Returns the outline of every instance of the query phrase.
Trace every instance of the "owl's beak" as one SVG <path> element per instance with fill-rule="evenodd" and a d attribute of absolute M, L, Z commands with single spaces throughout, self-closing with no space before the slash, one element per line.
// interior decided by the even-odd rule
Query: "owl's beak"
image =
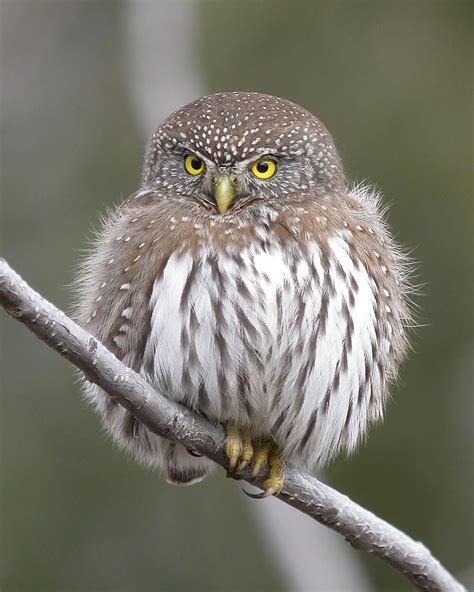
<path fill-rule="evenodd" d="M 235 183 L 229 175 L 222 174 L 216 177 L 214 181 L 214 195 L 217 207 L 221 215 L 224 215 L 228 210 L 235 198 L 236 194 L 236 187 Z"/>

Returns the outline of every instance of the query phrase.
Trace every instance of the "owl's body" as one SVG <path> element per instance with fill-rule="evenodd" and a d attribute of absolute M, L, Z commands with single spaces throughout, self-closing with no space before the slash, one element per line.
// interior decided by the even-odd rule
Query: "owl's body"
<path fill-rule="evenodd" d="M 130 367 L 144 375 L 161 393 L 219 422 L 248 427 L 253 439 L 270 438 L 278 447 L 282 457 L 307 467 L 321 466 L 341 449 L 353 450 L 371 421 L 381 418 L 389 382 L 393 380 L 406 348 L 404 326 L 410 316 L 405 301 L 403 259 L 381 220 L 376 196 L 363 188 L 349 190 L 329 134 L 315 117 L 289 102 L 258 94 L 225 93 L 200 100 L 171 117 L 156 133 L 148 150 L 142 189 L 125 201 L 105 224 L 81 277 L 81 321 Z M 99 389 L 90 385 L 87 391 L 113 436 L 145 463 L 163 467 L 169 482 L 190 483 L 201 480 L 212 464 L 154 435 Z M 222 216 L 210 201 L 209 180 L 202 179 L 200 188 L 179 184 L 183 157 L 189 151 L 205 160 L 209 174 L 231 174 L 237 187 L 234 207 Z M 265 153 L 279 158 L 279 176 L 288 171 L 287 182 L 274 180 L 254 184 L 247 175 L 249 162 Z M 276 128 L 276 117 L 285 122 L 282 133 Z M 245 146 L 241 139 L 249 136 L 255 140 Z"/>

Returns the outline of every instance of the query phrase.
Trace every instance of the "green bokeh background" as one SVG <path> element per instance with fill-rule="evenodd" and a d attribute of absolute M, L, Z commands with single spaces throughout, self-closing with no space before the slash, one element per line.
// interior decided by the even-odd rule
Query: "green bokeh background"
<path fill-rule="evenodd" d="M 419 324 L 414 340 L 414 352 L 404 369 L 384 424 L 373 428 L 368 441 L 350 461 L 339 459 L 328 470 L 327 479 L 351 498 L 423 541 L 448 568 L 467 581 L 472 576 L 472 9 L 469 2 L 403 1 L 357 2 L 201 0 L 193 59 L 200 63 L 205 90 L 256 90 L 287 97 L 318 115 L 332 131 L 351 179 L 369 179 L 383 190 L 386 203 L 391 204 L 388 218 L 400 241 L 413 249 L 423 295 L 417 299 Z M 25 330 L 1 314 L 0 587 L 2 591 L 282 590 L 269 553 L 257 533 L 237 486 L 223 478 L 222 471 L 192 490 L 167 487 L 159 477 L 140 468 L 115 449 L 99 429 L 97 418 L 81 399 L 73 369 Z M 1 62 L 15 65 L 16 87 L 22 92 L 13 98 L 6 93 L 1 105 L 1 253 L 34 287 L 63 309 L 71 309 L 70 283 L 99 213 L 139 186 L 143 142 L 127 86 L 127 46 L 123 31 L 127 13 L 120 2 L 1 2 Z M 397 573 L 373 558 L 363 556 L 376 591 L 411 589 Z M 54 31 L 58 48 L 45 63 L 42 50 Z M 10 84 L 11 67 L 0 70 L 2 86 Z M 15 5 L 21 4 L 30 18 L 18 19 Z"/>

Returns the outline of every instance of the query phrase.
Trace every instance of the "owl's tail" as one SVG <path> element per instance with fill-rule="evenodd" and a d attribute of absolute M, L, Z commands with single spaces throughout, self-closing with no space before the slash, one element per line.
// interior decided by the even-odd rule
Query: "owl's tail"
<path fill-rule="evenodd" d="M 171 484 L 184 486 L 194 484 L 203 480 L 213 469 L 215 464 L 205 457 L 197 456 L 190 452 L 183 446 L 174 443 L 170 443 L 165 455 L 164 470 L 167 482 Z"/>

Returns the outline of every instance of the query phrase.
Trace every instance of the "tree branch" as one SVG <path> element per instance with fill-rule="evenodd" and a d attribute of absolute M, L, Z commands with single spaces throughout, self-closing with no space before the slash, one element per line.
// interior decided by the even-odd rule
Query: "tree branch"
<path fill-rule="evenodd" d="M 23 323 L 40 339 L 84 372 L 87 379 L 99 385 L 153 432 L 206 456 L 226 468 L 227 462 L 223 449 L 225 435 L 221 426 L 213 424 L 157 392 L 139 375 L 125 366 L 97 340 L 33 290 L 4 260 L 0 258 L 0 301 L 8 314 Z M 465 589 L 430 553 L 422 543 L 414 541 L 402 532 L 353 502 L 349 498 L 290 465 L 287 471 L 284 487 L 278 498 L 344 536 L 354 547 L 368 552 L 382 559 L 404 575 L 420 590 L 439 591 L 461 591 Z M 253 479 L 247 469 L 241 477 L 254 485 L 261 485 L 265 477 Z"/>

